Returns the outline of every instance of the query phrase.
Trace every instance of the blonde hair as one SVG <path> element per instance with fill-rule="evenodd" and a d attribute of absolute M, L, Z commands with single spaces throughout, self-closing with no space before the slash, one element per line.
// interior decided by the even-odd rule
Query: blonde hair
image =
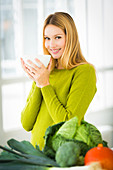
<path fill-rule="evenodd" d="M 79 65 L 82 64 L 88 63 L 82 54 L 79 41 L 77 30 L 73 19 L 72 18 L 68 13 L 62 12 L 57 12 L 53 14 L 50 14 L 46 19 L 44 23 L 43 32 L 43 50 L 44 54 L 49 54 L 49 53 L 45 46 L 44 32 L 47 25 L 51 24 L 56 26 L 63 30 L 66 36 L 66 43 L 64 51 L 62 56 L 61 57 L 61 62 L 62 66 L 66 69 L 70 69 Z M 52 58 L 52 66 L 51 70 L 54 69 L 54 68 L 56 64 L 56 60 Z"/>

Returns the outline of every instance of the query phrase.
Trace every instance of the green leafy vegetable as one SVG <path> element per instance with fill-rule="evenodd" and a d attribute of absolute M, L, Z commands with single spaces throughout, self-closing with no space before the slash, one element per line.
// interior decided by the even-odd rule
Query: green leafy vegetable
<path fill-rule="evenodd" d="M 55 152 L 56 152 L 59 147 L 64 143 L 68 141 L 73 139 L 73 138 L 76 133 L 78 125 L 78 119 L 79 118 L 75 117 L 66 122 L 62 124 L 60 123 L 61 124 L 57 124 L 57 126 L 51 126 L 51 128 L 47 129 L 45 141 L 46 141 L 46 146 L 48 146 L 48 150 L 52 152 L 53 154 L 50 153 L 50 155 L 53 155 L 50 157 L 54 158 L 55 154 Z M 52 131 L 52 132 L 54 131 L 51 136 L 51 133 L 50 132 Z M 55 132 L 54 129 L 54 127 L 55 128 Z M 49 154 L 47 155 L 49 156 Z"/>
<path fill-rule="evenodd" d="M 30 143 L 26 141 L 25 143 L 25 141 L 19 142 L 13 139 L 12 139 L 7 142 L 11 148 L 0 146 L 0 148 L 4 150 L 0 155 L 0 168 L 4 166 L 4 162 L 6 164 L 10 163 L 11 167 L 12 167 L 15 162 L 19 164 L 19 167 L 21 163 L 23 165 L 26 166 L 27 164 L 35 166 L 33 165 L 36 165 L 38 167 L 42 166 L 43 169 L 43 166 L 48 167 L 56 166 L 56 167 L 58 166 L 56 162 L 53 160 L 47 157 L 43 152 L 38 149 L 40 148 L 36 149 L 30 144 Z"/>
<path fill-rule="evenodd" d="M 65 122 L 61 122 L 52 126 L 49 126 L 46 130 L 45 135 L 44 139 L 45 137 L 45 143 L 43 151 L 45 154 L 45 155 L 49 156 L 49 157 L 54 159 L 55 157 L 55 150 L 53 150 L 52 143 L 52 138 L 54 135 L 58 130 L 64 123 Z"/>
<path fill-rule="evenodd" d="M 52 140 L 51 145 L 54 151 L 56 152 L 61 145 L 69 141 L 73 141 L 73 139 L 67 139 L 62 136 L 60 134 L 55 136 L 52 138 Z"/>
<path fill-rule="evenodd" d="M 73 139 L 77 131 L 78 125 L 78 118 L 76 117 L 73 118 L 63 124 L 56 133 L 55 136 L 61 135 L 63 137 L 67 139 Z"/>
<path fill-rule="evenodd" d="M 20 142 L 14 139 L 11 139 L 7 142 L 8 144 L 11 148 L 24 154 L 32 155 L 36 155 L 42 157 L 47 157 L 43 154 L 44 153 L 40 151 L 38 147 L 35 147 L 38 149 L 35 149 L 31 143 L 27 141 L 22 141 Z"/>
<path fill-rule="evenodd" d="M 90 147 L 85 143 L 81 141 L 73 140 L 75 143 L 79 145 L 80 149 L 80 155 L 84 157 L 88 150 L 92 148 Z"/>
<path fill-rule="evenodd" d="M 82 141 L 88 145 L 88 146 L 93 147 L 95 147 L 99 144 L 97 143 L 102 143 L 102 139 L 101 134 L 97 128 L 93 125 L 85 121 L 82 121 L 80 126 L 79 126 L 76 134 L 74 138 L 75 140 Z"/>
<path fill-rule="evenodd" d="M 24 163 L 18 162 L 14 161 L 16 162 L 12 162 L 4 163 L 0 164 L 0 170 L 49 170 L 52 168 L 42 166 L 32 165 Z"/>

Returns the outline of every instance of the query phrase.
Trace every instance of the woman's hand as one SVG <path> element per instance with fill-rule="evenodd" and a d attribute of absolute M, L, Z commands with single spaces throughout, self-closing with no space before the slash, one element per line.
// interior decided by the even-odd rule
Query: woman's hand
<path fill-rule="evenodd" d="M 26 61 L 30 64 L 26 64 L 22 58 L 21 57 L 21 61 L 22 67 L 26 73 L 27 73 L 30 78 L 31 79 L 36 82 L 37 87 L 40 87 L 41 88 L 50 84 L 49 81 L 50 70 L 51 60 L 50 61 L 48 68 L 48 69 L 36 58 L 35 60 L 40 67 L 39 67 L 30 60 Z"/>

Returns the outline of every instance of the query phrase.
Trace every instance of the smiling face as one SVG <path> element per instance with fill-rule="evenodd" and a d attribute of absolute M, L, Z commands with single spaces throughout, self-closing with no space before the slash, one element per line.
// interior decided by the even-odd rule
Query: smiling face
<path fill-rule="evenodd" d="M 54 59 L 59 59 L 62 55 L 64 51 L 65 47 L 66 40 L 66 36 L 62 29 L 61 29 L 58 27 L 54 25 L 50 25 L 52 24 L 48 25 L 47 25 L 44 32 L 45 44 L 45 46 L 48 51 L 52 56 Z"/>

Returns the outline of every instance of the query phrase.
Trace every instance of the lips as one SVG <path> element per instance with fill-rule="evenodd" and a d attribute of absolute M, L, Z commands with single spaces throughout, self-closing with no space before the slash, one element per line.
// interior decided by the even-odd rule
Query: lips
<path fill-rule="evenodd" d="M 51 49 L 51 51 L 53 54 L 57 54 L 61 49 L 62 48 L 58 49 Z"/>

